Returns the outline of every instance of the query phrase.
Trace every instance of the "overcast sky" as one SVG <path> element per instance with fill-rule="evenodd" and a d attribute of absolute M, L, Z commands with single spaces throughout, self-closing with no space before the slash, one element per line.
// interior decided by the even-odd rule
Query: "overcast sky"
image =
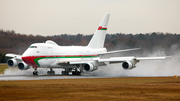
<path fill-rule="evenodd" d="M 24 34 L 43 35 L 47 35 L 70 34 L 93 34 L 101 21 L 103 17 L 106 13 L 110 13 L 110 16 L 107 33 L 111 34 L 116 33 L 124 33 L 128 34 L 130 33 L 134 34 L 139 33 L 162 32 L 166 33 L 167 32 L 180 34 L 180 0 L 0 0 L 0 29 L 7 30 L 13 30 L 18 33 Z"/>

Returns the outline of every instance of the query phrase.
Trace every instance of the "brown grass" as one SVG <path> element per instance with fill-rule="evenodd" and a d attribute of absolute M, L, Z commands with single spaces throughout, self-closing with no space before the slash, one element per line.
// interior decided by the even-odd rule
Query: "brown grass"
<path fill-rule="evenodd" d="M 180 100 L 180 79 L 178 78 L 168 77 L 153 77 L 149 78 L 111 78 L 89 79 L 71 79 L 51 80 L 47 80 L 13 81 L 0 81 L 0 100 L 51 100 L 76 101 L 105 101 L 103 100 L 112 101 L 127 101 L 131 100 L 136 101 L 142 100 L 147 101 L 147 100 L 156 101 L 163 101 L 161 100 L 171 101 Z"/>
<path fill-rule="evenodd" d="M 4 74 L 4 70 L 8 68 L 7 64 L 0 64 L 0 74 Z"/>

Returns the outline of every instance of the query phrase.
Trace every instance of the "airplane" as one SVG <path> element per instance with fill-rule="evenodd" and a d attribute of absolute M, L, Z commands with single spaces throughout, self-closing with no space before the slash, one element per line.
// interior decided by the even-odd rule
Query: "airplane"
<path fill-rule="evenodd" d="M 104 43 L 106 35 L 107 27 L 110 14 L 106 13 L 100 24 L 96 30 L 92 38 L 88 44 L 87 46 L 60 46 L 56 43 L 54 41 L 48 40 L 44 43 L 37 43 L 31 44 L 27 50 L 21 55 L 11 54 L 13 53 L 6 54 L 6 57 L 10 57 L 12 58 L 7 61 L 7 65 L 10 67 L 14 67 L 19 66 L 17 67 L 21 70 L 26 70 L 31 68 L 32 67 L 34 68 L 33 75 L 37 75 L 39 74 L 37 69 L 40 68 L 50 68 L 50 71 L 47 71 L 47 74 L 55 75 L 55 71 L 52 70 L 55 68 L 63 68 L 62 75 L 68 75 L 72 72 L 72 75 L 81 75 L 82 72 L 92 72 L 98 69 L 98 67 L 106 66 L 108 64 L 118 63 L 122 63 L 122 68 L 126 70 L 130 70 L 136 67 L 136 65 L 139 61 L 144 60 L 158 60 L 158 59 L 162 60 L 166 58 L 166 56 L 162 57 L 133 57 L 135 56 L 127 57 L 118 57 L 102 58 L 103 55 L 115 53 L 120 52 L 130 51 L 134 50 L 138 50 L 139 48 L 128 49 L 122 50 L 112 51 L 107 51 L 106 47 L 105 49 L 104 47 Z"/>

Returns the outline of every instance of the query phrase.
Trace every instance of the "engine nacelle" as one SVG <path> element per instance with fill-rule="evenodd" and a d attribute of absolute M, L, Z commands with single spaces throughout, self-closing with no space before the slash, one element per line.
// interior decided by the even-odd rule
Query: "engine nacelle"
<path fill-rule="evenodd" d="M 98 69 L 96 65 L 95 67 L 95 65 L 91 63 L 88 63 L 83 66 L 85 71 L 90 71 L 91 72 Z"/>
<path fill-rule="evenodd" d="M 26 70 L 30 68 L 30 66 L 23 62 L 21 62 L 18 64 L 18 68 L 21 70 Z"/>
<path fill-rule="evenodd" d="M 136 67 L 135 64 L 129 61 L 127 61 L 123 63 L 122 64 L 123 69 L 128 70 L 130 70 Z"/>
<path fill-rule="evenodd" d="M 13 59 L 10 59 L 7 61 L 7 65 L 10 67 L 16 67 L 18 63 L 17 60 Z"/>

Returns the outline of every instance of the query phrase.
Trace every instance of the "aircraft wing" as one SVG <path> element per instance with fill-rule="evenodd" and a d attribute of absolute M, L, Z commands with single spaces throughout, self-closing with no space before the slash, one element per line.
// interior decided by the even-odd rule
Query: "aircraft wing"
<path fill-rule="evenodd" d="M 160 60 L 165 59 L 169 56 L 166 56 L 162 57 L 136 57 L 137 60 Z"/>
<path fill-rule="evenodd" d="M 98 55 L 110 54 L 113 53 L 124 52 L 128 51 L 139 50 L 141 48 L 135 48 L 131 49 L 127 49 L 121 50 L 111 51 L 98 53 Z"/>
<path fill-rule="evenodd" d="M 68 63 L 73 64 L 83 64 L 90 63 L 94 61 L 99 62 L 97 63 L 102 63 L 109 62 L 110 64 L 115 63 L 122 63 L 128 61 L 134 61 L 136 63 L 142 60 L 163 60 L 167 58 L 167 56 L 161 57 L 135 57 L 131 56 L 133 57 L 114 57 L 102 59 L 101 58 L 97 58 L 93 60 L 89 61 L 71 61 Z"/>
<path fill-rule="evenodd" d="M 6 54 L 6 57 L 10 57 L 15 58 L 21 60 L 22 60 L 21 55 L 13 54 Z"/>
<path fill-rule="evenodd" d="M 93 62 L 95 61 L 70 61 L 69 64 L 84 64 Z"/>
<path fill-rule="evenodd" d="M 162 57 L 113 57 L 105 59 L 99 59 L 98 62 L 103 62 L 116 63 L 120 63 L 128 61 L 132 61 L 132 60 L 136 63 L 142 60 L 163 60 L 167 58 L 166 56 Z"/>
<path fill-rule="evenodd" d="M 99 58 L 98 62 L 103 62 L 116 63 L 120 63 L 131 60 L 135 59 L 135 57 L 110 57 L 112 58 L 100 59 Z"/>

